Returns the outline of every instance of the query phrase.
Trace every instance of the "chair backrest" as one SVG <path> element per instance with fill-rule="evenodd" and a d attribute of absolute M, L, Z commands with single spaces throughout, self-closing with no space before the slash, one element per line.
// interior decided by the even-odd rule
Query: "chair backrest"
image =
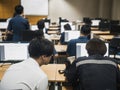
<path fill-rule="evenodd" d="M 113 38 L 110 42 L 109 47 L 110 45 L 110 54 L 116 54 L 120 52 L 120 38 L 117 37 Z"/>

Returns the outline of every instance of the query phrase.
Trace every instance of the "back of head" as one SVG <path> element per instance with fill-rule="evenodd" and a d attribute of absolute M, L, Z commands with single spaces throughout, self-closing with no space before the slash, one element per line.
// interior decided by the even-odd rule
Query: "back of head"
<path fill-rule="evenodd" d="M 23 9 L 24 9 L 22 5 L 19 5 L 15 6 L 15 13 L 19 15 L 23 13 Z"/>
<path fill-rule="evenodd" d="M 30 57 L 34 58 L 38 58 L 43 55 L 47 56 L 51 56 L 53 53 L 54 47 L 53 43 L 46 39 L 42 38 L 34 38 L 30 43 L 28 47 L 28 50 Z"/>
<path fill-rule="evenodd" d="M 83 25 L 81 28 L 81 29 L 80 33 L 84 35 L 89 35 L 91 31 L 91 29 L 89 25 Z"/>
<path fill-rule="evenodd" d="M 37 30 L 33 32 L 35 32 L 35 36 L 34 34 L 35 38 L 44 38 L 44 35 L 43 30 Z"/>
<path fill-rule="evenodd" d="M 64 29 L 67 30 L 72 30 L 70 24 L 68 24 L 68 23 L 64 25 Z"/>
<path fill-rule="evenodd" d="M 43 30 L 45 26 L 44 21 L 45 20 L 40 20 L 37 22 L 37 26 L 39 30 Z"/>
<path fill-rule="evenodd" d="M 86 49 L 89 55 L 102 55 L 102 56 L 106 53 L 107 49 L 107 48 L 104 41 L 101 40 L 97 38 L 92 38 L 94 39 L 89 40 L 86 45 Z"/>

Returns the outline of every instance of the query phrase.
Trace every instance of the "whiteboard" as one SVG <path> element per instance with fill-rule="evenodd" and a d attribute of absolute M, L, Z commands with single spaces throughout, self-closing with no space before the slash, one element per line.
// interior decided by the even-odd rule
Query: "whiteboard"
<path fill-rule="evenodd" d="M 27 15 L 48 15 L 48 0 L 21 0 L 21 5 L 23 5 L 24 9 L 24 14 Z"/>

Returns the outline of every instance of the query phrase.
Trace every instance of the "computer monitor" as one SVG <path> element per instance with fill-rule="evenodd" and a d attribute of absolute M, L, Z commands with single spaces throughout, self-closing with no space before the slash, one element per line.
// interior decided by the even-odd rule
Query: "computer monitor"
<path fill-rule="evenodd" d="M 83 17 L 83 22 L 87 24 L 91 24 L 91 19 L 88 17 Z"/>
<path fill-rule="evenodd" d="M 111 25 L 110 28 L 110 33 L 113 34 L 117 35 L 120 34 L 120 25 Z"/>
<path fill-rule="evenodd" d="M 91 26 L 99 26 L 99 24 L 101 20 L 91 20 L 92 24 L 91 22 Z"/>
<path fill-rule="evenodd" d="M 9 22 L 0 22 L 0 29 L 7 29 L 8 23 Z"/>
<path fill-rule="evenodd" d="M 31 30 L 33 31 L 38 30 L 38 29 L 37 25 L 31 25 Z"/>
<path fill-rule="evenodd" d="M 104 31 L 111 29 L 110 28 L 110 22 L 106 21 L 101 21 L 99 24 L 99 30 Z"/>
<path fill-rule="evenodd" d="M 1 61 L 15 61 L 24 60 L 28 58 L 29 57 L 28 50 L 28 44 L 30 43 L 0 43 L 0 57 Z"/>
<path fill-rule="evenodd" d="M 72 39 L 77 39 L 80 35 L 80 31 L 74 31 L 76 30 L 72 31 L 64 31 L 65 35 L 64 33 L 65 37 L 65 40 L 63 41 L 68 42 Z"/>
<path fill-rule="evenodd" d="M 76 58 L 84 56 L 88 56 L 88 54 L 86 48 L 86 43 L 77 43 L 76 46 Z M 106 56 L 110 55 L 109 54 L 109 43 L 105 43 L 106 47 L 107 47 L 107 51 L 105 55 Z"/>
<path fill-rule="evenodd" d="M 118 25 L 120 22 L 119 20 L 110 20 L 110 24 L 113 25 Z"/>

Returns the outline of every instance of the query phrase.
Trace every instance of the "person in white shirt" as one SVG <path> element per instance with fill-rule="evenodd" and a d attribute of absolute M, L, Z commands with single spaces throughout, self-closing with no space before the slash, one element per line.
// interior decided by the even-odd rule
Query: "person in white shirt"
<path fill-rule="evenodd" d="M 48 64 L 51 58 L 51 56 L 53 53 L 54 48 L 53 43 L 46 39 L 42 38 L 34 38 L 30 43 L 28 47 L 28 50 L 30 58 L 19 63 L 14 64 L 9 67 L 6 71 L 1 81 L 0 86 L 0 90 L 46 90 L 48 86 L 48 80 L 47 76 L 42 70 L 40 67 L 42 65 Z"/>

